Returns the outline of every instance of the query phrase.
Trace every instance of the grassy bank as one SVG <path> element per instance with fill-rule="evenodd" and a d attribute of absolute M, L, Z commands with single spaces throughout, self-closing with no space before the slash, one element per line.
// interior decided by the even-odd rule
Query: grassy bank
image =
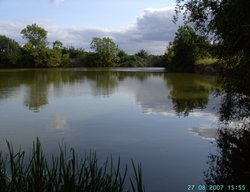
<path fill-rule="evenodd" d="M 206 58 L 199 59 L 195 62 L 194 69 L 194 73 L 200 74 L 211 75 L 220 75 L 225 74 L 227 69 L 226 68 L 224 64 L 218 59 L 213 57 L 210 57 Z"/>
<path fill-rule="evenodd" d="M 213 57 L 210 57 L 206 58 L 199 59 L 194 63 L 197 65 L 214 65 L 218 63 L 218 59 Z"/>
<path fill-rule="evenodd" d="M 33 144 L 33 149 L 29 158 L 26 157 L 25 152 L 21 150 L 14 152 L 11 143 L 7 142 L 8 150 L 7 155 L 0 151 L 0 186 L 1 192 L 62 192 L 121 192 L 125 191 L 140 192 L 145 191 L 142 182 L 142 172 L 140 164 L 136 165 L 132 160 L 131 163 L 132 175 L 130 175 L 127 164 L 124 171 L 121 171 L 121 164 L 120 157 L 115 163 L 111 157 L 106 159 L 104 163 L 100 164 L 95 153 L 91 152 L 80 158 L 76 152 L 72 148 L 68 151 L 66 147 L 60 147 L 60 152 L 58 156 L 52 156 L 50 160 L 46 159 L 39 139 L 37 139 Z"/>

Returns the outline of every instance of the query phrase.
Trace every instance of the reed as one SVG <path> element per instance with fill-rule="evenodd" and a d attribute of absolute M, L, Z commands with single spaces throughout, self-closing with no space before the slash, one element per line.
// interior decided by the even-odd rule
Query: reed
<path fill-rule="evenodd" d="M 20 149 L 15 153 L 11 143 L 7 141 L 8 153 L 6 154 L 0 151 L 0 186 L 1 192 L 121 192 L 125 191 L 140 192 L 146 191 L 145 190 L 142 183 L 142 171 L 140 163 L 137 167 L 132 160 L 132 176 L 129 176 L 128 171 L 128 166 L 125 164 L 125 170 L 121 172 L 121 161 L 119 157 L 114 163 L 112 156 L 107 158 L 103 164 L 99 163 L 97 156 L 95 152 L 90 152 L 81 157 L 80 158 L 73 148 L 68 151 L 66 146 L 58 148 L 60 151 L 58 156 L 52 156 L 49 161 L 45 156 L 41 144 L 38 138 L 33 143 L 33 147 L 30 158 L 26 159 L 25 152 Z M 128 180 L 130 185 L 125 185 L 127 179 Z"/>

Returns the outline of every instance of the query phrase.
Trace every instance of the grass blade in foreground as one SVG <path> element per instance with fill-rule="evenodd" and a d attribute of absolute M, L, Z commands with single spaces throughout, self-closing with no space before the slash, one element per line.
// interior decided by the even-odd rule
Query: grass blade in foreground
<path fill-rule="evenodd" d="M 59 156 L 54 156 L 49 160 L 46 159 L 39 139 L 37 138 L 33 145 L 32 153 L 30 158 L 26 159 L 25 152 L 20 149 L 18 152 L 14 152 L 13 146 L 7 140 L 8 154 L 5 156 L 0 150 L 0 186 L 1 192 L 27 192 L 31 191 L 42 192 L 95 192 L 99 191 L 102 192 L 121 192 L 125 191 L 144 192 L 145 190 L 142 183 L 142 172 L 140 163 L 137 167 L 132 160 L 132 166 L 134 174 L 134 177 L 129 177 L 127 173 L 127 165 L 125 165 L 125 170 L 121 172 L 121 162 L 120 157 L 114 164 L 112 157 L 106 159 L 105 163 L 100 165 L 95 152 L 90 152 L 82 158 L 78 158 L 78 156 L 74 149 L 70 149 L 69 155 L 66 146 L 64 148 L 60 147 L 60 152 Z M 131 186 L 125 189 L 125 184 L 127 179 L 129 179 Z"/>

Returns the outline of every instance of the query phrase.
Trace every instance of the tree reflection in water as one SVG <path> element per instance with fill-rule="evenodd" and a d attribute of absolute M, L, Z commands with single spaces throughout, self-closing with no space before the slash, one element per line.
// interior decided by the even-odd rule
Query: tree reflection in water
<path fill-rule="evenodd" d="M 223 99 L 221 104 L 219 114 L 220 112 L 220 120 L 226 122 L 234 120 L 238 121 L 248 117 L 250 116 L 249 114 L 250 110 L 250 97 L 246 97 L 248 96 L 242 94 L 236 93 L 229 91 L 227 91 L 224 95 Z"/>
<path fill-rule="evenodd" d="M 188 116 L 190 112 L 191 112 L 196 109 L 205 109 L 208 103 L 209 97 L 209 95 L 213 90 L 216 86 L 216 81 L 214 77 L 207 76 L 205 77 L 199 75 L 181 74 L 177 74 L 179 73 L 175 74 L 167 74 L 163 77 L 165 78 L 167 87 L 170 89 L 170 93 L 169 97 L 173 103 L 173 107 L 176 112 L 178 116 Z"/>
<path fill-rule="evenodd" d="M 241 128 L 233 129 L 220 129 L 218 134 L 218 138 L 216 143 L 217 147 L 217 154 L 210 154 L 208 163 L 209 169 L 204 173 L 205 177 L 205 181 L 206 185 L 246 185 L 246 191 L 250 190 L 250 146 L 250 123 L 244 123 Z"/>
<path fill-rule="evenodd" d="M 204 181 L 208 185 L 246 185 L 246 191 L 250 191 L 250 124 L 249 120 L 250 116 L 250 99 L 249 92 L 250 94 L 250 89 L 249 85 L 245 86 L 245 82 L 241 82 L 240 84 L 244 86 L 240 86 L 238 81 L 236 84 L 232 79 L 222 78 L 221 82 L 223 86 L 223 91 L 219 94 L 223 95 L 222 100 L 219 111 L 220 115 L 220 119 L 228 128 L 219 129 L 217 140 L 216 142 L 217 152 L 216 154 L 210 154 L 208 163 L 209 167 L 207 171 L 204 173 L 205 177 Z M 241 122 L 241 125 L 233 128 L 235 129 L 229 128 L 230 122 Z"/>

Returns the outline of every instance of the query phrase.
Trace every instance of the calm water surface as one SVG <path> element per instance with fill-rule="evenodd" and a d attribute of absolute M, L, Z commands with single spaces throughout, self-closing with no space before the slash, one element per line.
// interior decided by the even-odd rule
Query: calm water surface
<path fill-rule="evenodd" d="M 91 149 L 97 151 L 98 157 L 102 158 L 111 154 L 116 157 L 120 155 L 123 162 L 127 163 L 132 159 L 142 163 L 145 186 L 147 191 L 187 191 L 187 185 L 204 183 L 204 172 L 207 168 L 207 162 L 209 153 L 214 150 L 214 146 L 211 142 L 216 135 L 218 124 L 218 110 L 220 103 L 220 97 L 215 97 L 215 89 L 219 88 L 215 77 L 185 74 L 166 74 L 163 69 L 131 69 L 127 68 L 108 70 L 94 69 L 90 70 L 82 69 L 42 70 L 0 70 L 0 142 L 2 150 L 6 150 L 5 139 L 12 141 L 13 145 L 27 150 L 31 148 L 33 140 L 38 136 L 41 140 L 45 151 L 49 154 L 58 150 L 58 144 L 63 143 L 70 147 L 74 147 L 81 154 Z"/>

